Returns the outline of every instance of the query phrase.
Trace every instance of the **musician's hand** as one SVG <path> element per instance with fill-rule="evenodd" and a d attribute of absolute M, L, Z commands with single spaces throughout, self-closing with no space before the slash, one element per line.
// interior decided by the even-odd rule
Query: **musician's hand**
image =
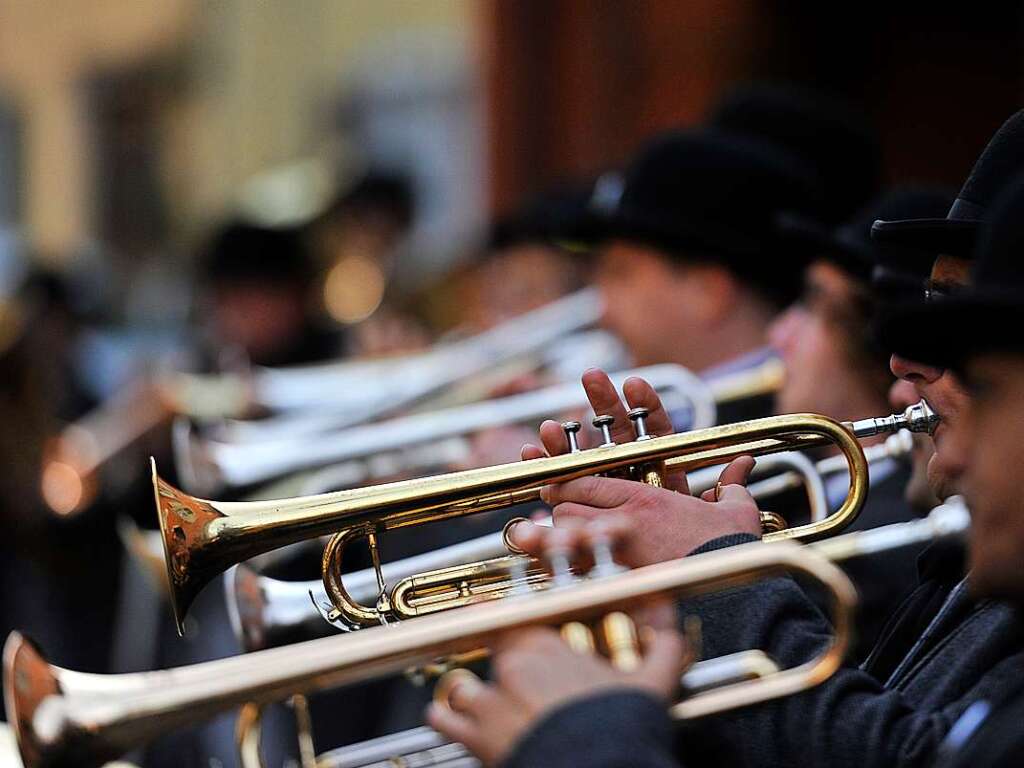
<path fill-rule="evenodd" d="M 534 628 L 509 634 L 498 645 L 492 666 L 493 682 L 487 683 L 470 677 L 455 684 L 448 697 L 449 706 L 434 703 L 427 710 L 427 722 L 447 737 L 463 744 L 488 766 L 494 766 L 506 758 L 516 743 L 548 713 L 572 700 L 598 694 L 611 689 L 635 689 L 668 701 L 677 690 L 681 674 L 693 660 L 681 635 L 674 628 L 644 631 L 644 658 L 639 668 L 630 673 L 620 672 L 599 656 L 579 654 L 570 649 L 555 631 L 547 628 Z"/>
<path fill-rule="evenodd" d="M 634 441 L 636 436 L 632 424 L 627 415 L 628 408 L 644 407 L 648 409 L 647 425 L 648 433 L 653 436 L 661 436 L 673 434 L 673 426 L 660 398 L 649 383 L 638 377 L 630 377 L 623 384 L 623 391 L 628 407 L 624 405 L 608 375 L 604 371 L 595 368 L 587 370 L 582 377 L 583 386 L 595 414 L 613 416 L 615 420 L 611 429 L 612 437 L 617 444 Z M 558 421 L 548 420 L 541 424 L 539 431 L 542 447 L 528 443 L 522 446 L 520 457 L 524 460 L 563 454 L 569 450 L 565 434 Z M 665 486 L 684 493 L 688 492 L 685 474 L 679 470 L 665 476 Z M 585 448 L 597 444 L 594 432 L 583 431 L 580 436 L 580 445 Z"/>
<path fill-rule="evenodd" d="M 509 532 L 510 541 L 528 554 L 542 558 L 552 547 L 552 537 L 566 536 L 559 529 L 577 530 L 580 522 L 604 520 L 609 524 L 617 561 L 632 568 L 682 557 L 708 541 L 729 534 L 746 533 L 761 536 L 761 527 L 758 507 L 744 486 L 754 463 L 752 457 L 739 457 L 729 464 L 720 475 L 721 491 L 719 500 L 715 501 L 713 488 L 699 498 L 633 481 L 592 476 L 545 488 L 541 496 L 552 506 L 555 528 L 544 527 L 527 521 L 515 525 Z"/>

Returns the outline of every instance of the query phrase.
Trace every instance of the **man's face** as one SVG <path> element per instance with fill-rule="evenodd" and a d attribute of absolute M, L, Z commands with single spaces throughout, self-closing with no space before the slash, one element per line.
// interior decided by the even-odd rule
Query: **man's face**
<path fill-rule="evenodd" d="M 282 352 L 288 345 L 297 343 L 302 332 L 305 314 L 302 292 L 300 288 L 284 284 L 277 286 L 267 284 L 243 282 L 215 289 L 207 317 L 216 340 L 225 349 L 242 349 L 251 361 L 258 364 Z"/>
<path fill-rule="evenodd" d="M 970 403 L 969 395 L 962 384 L 952 372 L 893 355 L 889 364 L 894 375 L 912 385 L 918 398 L 925 399 L 941 420 L 932 437 L 935 452 L 928 465 L 928 477 L 933 493 L 941 500 L 959 492 L 959 481 L 964 471 L 962 457 L 957 452 L 948 449 L 946 444 L 952 432 L 958 428 Z M 951 289 L 968 284 L 969 261 L 940 255 L 933 268 L 931 280 L 933 285 Z"/>
<path fill-rule="evenodd" d="M 1024 601 L 1024 500 L 1016 470 L 1024 464 L 1024 356 L 991 354 L 977 357 L 969 364 L 966 377 L 971 393 L 971 405 L 961 427 L 947 438 L 947 451 L 963 454 L 959 460 L 965 468 L 962 484 L 972 519 L 969 549 L 972 589 L 978 596 L 1008 598 L 1020 602 Z"/>
<path fill-rule="evenodd" d="M 769 329 L 769 341 L 781 356 L 786 366 L 786 379 L 775 401 L 778 413 L 815 412 L 841 419 L 860 418 L 866 414 L 847 413 L 851 399 L 848 394 L 860 379 L 861 374 L 848 352 L 847 325 L 855 311 L 853 304 L 854 282 L 839 269 L 823 261 L 812 264 L 806 272 L 804 293 L 800 301 L 789 308 L 773 322 Z"/>
<path fill-rule="evenodd" d="M 695 353 L 700 354 L 703 303 L 697 292 L 696 271 L 678 265 L 657 249 L 622 241 L 613 241 L 599 248 L 594 280 L 601 292 L 605 303 L 604 326 L 625 343 L 637 366 L 674 361 L 694 368 Z"/>

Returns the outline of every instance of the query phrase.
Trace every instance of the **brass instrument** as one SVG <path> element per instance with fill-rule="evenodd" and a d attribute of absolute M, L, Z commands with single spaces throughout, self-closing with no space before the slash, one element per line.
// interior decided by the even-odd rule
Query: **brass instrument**
<path fill-rule="evenodd" d="M 325 620 L 333 607 L 320 579 L 305 581 L 284 581 L 263 575 L 246 563 L 241 563 L 224 574 L 225 596 L 232 627 L 241 647 L 250 651 L 331 635 L 339 629 L 351 628 L 340 623 Z M 804 486 L 807 491 L 812 520 L 823 520 L 829 513 L 823 479 L 848 470 L 844 456 L 827 457 L 814 462 L 801 453 L 786 452 L 760 458 L 747 489 L 760 503 L 780 492 Z M 508 550 L 503 532 L 496 532 L 429 552 L 382 565 L 383 581 L 389 585 L 413 575 L 508 555 Z M 375 603 L 380 593 L 378 574 L 372 567 L 344 575 L 344 586 L 350 598 L 357 603 Z M 877 462 L 905 457 L 910 451 L 910 432 L 901 431 L 881 443 L 863 448 L 870 470 Z M 688 483 L 694 496 L 715 486 L 721 467 L 708 467 L 688 475 Z M 153 541 L 154 555 L 160 548 L 159 541 Z"/>
<path fill-rule="evenodd" d="M 794 542 L 780 541 L 770 545 L 752 544 L 584 581 L 547 592 L 430 616 L 407 625 L 400 633 L 385 627 L 168 670 L 120 675 L 98 675 L 75 672 L 49 665 L 31 643 L 15 631 L 4 648 L 4 695 L 25 766 L 96 766 L 167 732 L 204 721 L 218 713 L 248 703 L 257 707 L 286 697 L 359 682 L 489 647 L 503 633 L 526 626 L 562 626 L 569 622 L 595 623 L 654 597 L 688 598 L 784 572 L 805 575 L 826 585 L 831 599 L 836 636 L 820 655 L 796 667 L 781 670 L 753 682 L 729 684 L 693 695 L 672 707 L 673 717 L 690 719 L 791 694 L 821 682 L 837 668 L 847 648 L 850 617 L 856 597 L 848 578 L 825 558 L 811 554 Z"/>
<path fill-rule="evenodd" d="M 397 766 L 430 766 L 434 768 L 479 768 L 479 761 L 461 744 L 448 742 L 446 738 L 429 727 L 422 726 L 325 752 L 301 763 L 319 768 L 391 768 Z M 960 536 L 968 529 L 971 519 L 961 497 L 953 497 L 933 510 L 926 519 L 888 525 L 869 531 L 845 535 L 807 546 L 834 563 L 898 548 Z M 705 690 L 766 677 L 779 671 L 777 665 L 762 651 L 748 650 L 730 656 L 698 662 L 682 676 L 681 689 L 683 696 Z M 238 728 L 241 740 L 251 743 L 258 740 L 259 718 L 240 719 Z M 299 739 L 307 743 L 313 740 L 308 721 L 299 720 Z M 243 768 L 256 768 L 260 763 L 251 754 L 242 760 Z"/>
<path fill-rule="evenodd" d="M 179 630 L 190 603 L 208 581 L 234 564 L 289 544 L 332 533 L 323 557 L 324 584 L 339 618 L 360 626 L 475 602 L 478 598 L 465 585 L 482 577 L 489 592 L 494 569 L 504 563 L 475 563 L 445 572 L 446 585 L 455 591 L 454 600 L 435 600 L 438 588 L 445 586 L 432 579 L 430 584 L 406 580 L 389 593 L 381 576 L 379 604 L 369 607 L 352 602 L 342 583 L 342 554 L 346 543 L 358 536 L 366 536 L 375 568 L 379 571 L 378 536 L 381 532 L 536 501 L 543 486 L 593 474 L 617 472 L 660 486 L 664 471 L 689 470 L 719 464 L 742 455 L 760 455 L 833 444 L 847 457 L 851 488 L 841 507 L 827 519 L 766 534 L 766 540 L 793 538 L 812 540 L 838 532 L 858 514 L 868 490 L 866 460 L 857 438 L 907 429 L 929 432 L 938 420 L 923 401 L 903 414 L 845 424 L 814 414 L 778 416 L 661 437 L 648 436 L 644 408 L 632 411 L 637 441 L 618 445 L 611 441 L 609 417 L 597 417 L 594 423 L 604 430 L 605 444 L 595 448 L 552 457 L 320 495 L 259 502 L 218 502 L 191 497 L 160 479 L 153 462 L 154 491 L 166 555 L 172 607 Z M 420 611 L 414 590 L 426 585 L 430 602 Z M 571 445 L 579 423 L 566 426 Z"/>
<path fill-rule="evenodd" d="M 426 351 L 397 357 L 349 361 L 274 369 L 257 367 L 244 377 L 179 375 L 176 383 L 185 414 L 193 410 L 203 417 L 203 401 L 225 389 L 242 394 L 237 416 L 242 417 L 258 410 L 273 413 L 303 411 L 315 413 L 321 424 L 338 428 L 380 417 L 503 364 L 525 359 L 532 360 L 530 370 L 537 367 L 536 361 L 555 342 L 597 324 L 603 311 L 603 302 L 597 289 L 584 288 L 473 336 L 438 344 Z M 228 410 L 221 408 L 219 416 L 228 416 Z"/>
<path fill-rule="evenodd" d="M 258 706 L 291 696 L 363 681 L 486 648 L 505 632 L 529 626 L 562 626 L 571 622 L 604 624 L 609 616 L 656 597 L 687 599 L 784 573 L 801 574 L 823 583 L 829 594 L 834 635 L 831 642 L 819 655 L 799 665 L 740 682 L 719 670 L 716 679 L 728 681 L 686 698 L 671 708 L 673 718 L 692 719 L 789 695 L 821 683 L 837 669 L 847 648 L 855 593 L 849 579 L 830 561 L 962 532 L 966 524 L 962 514 L 916 521 L 836 538 L 810 548 L 792 542 L 754 543 L 576 582 L 543 592 L 426 617 L 396 632 L 387 627 L 163 671 L 117 675 L 84 674 L 48 665 L 35 647 L 17 632 L 10 634 L 4 649 L 4 693 L 6 706 L 26 768 L 41 766 L 95 766 L 175 729 L 202 722 L 215 714 L 248 703 Z"/>
<path fill-rule="evenodd" d="M 421 445 L 436 445 L 442 440 L 469 435 L 485 429 L 516 423 L 534 423 L 546 415 L 590 406 L 579 382 L 557 384 L 534 391 L 332 431 L 324 430 L 313 439 L 305 428 L 291 434 L 275 432 L 276 439 L 227 442 L 201 438 L 185 424 L 174 431 L 175 464 L 187 488 L 207 492 L 227 487 L 251 486 L 290 473 L 331 466 L 336 477 L 338 462 L 366 461 L 371 457 L 389 452 L 408 452 Z M 612 376 L 617 387 L 631 375 L 646 379 L 664 399 L 665 408 L 672 410 L 688 409 L 694 428 L 709 427 L 715 423 L 716 406 L 713 392 L 700 378 L 681 366 L 665 364 L 626 371 Z M 372 472 L 367 472 L 367 480 L 373 480 Z"/>
<path fill-rule="evenodd" d="M 596 289 L 584 289 L 471 337 L 438 345 L 427 352 L 391 358 L 346 361 L 282 368 L 255 368 L 242 373 L 201 374 L 173 372 L 135 382 L 65 429 L 53 440 L 41 471 L 40 488 L 44 501 L 57 515 L 68 516 L 82 511 L 92 500 L 99 484 L 99 472 L 105 464 L 174 417 L 183 415 L 204 423 L 230 416 L 240 418 L 258 413 L 304 412 L 316 416 L 304 420 L 319 432 L 333 425 L 335 429 L 377 418 L 502 366 L 526 360 L 528 371 L 538 367 L 537 357 L 555 343 L 597 323 L 604 306 Z M 266 427 L 251 427 L 265 432 Z"/>

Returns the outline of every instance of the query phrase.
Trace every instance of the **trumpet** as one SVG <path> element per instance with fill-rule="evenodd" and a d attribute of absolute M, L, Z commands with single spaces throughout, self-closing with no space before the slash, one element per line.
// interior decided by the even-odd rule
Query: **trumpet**
<path fill-rule="evenodd" d="M 404 580 L 389 595 L 380 570 L 379 534 L 387 530 L 449 519 L 538 500 L 543 486 L 598 473 L 618 472 L 657 486 L 667 470 L 689 471 L 726 462 L 741 455 L 762 455 L 834 444 L 845 456 L 849 467 L 849 493 L 834 515 L 804 525 L 768 532 L 765 539 L 818 539 L 836 532 L 852 521 L 864 503 L 868 489 L 866 460 L 858 438 L 907 430 L 932 431 L 938 419 L 923 402 L 901 414 L 844 424 L 814 413 L 779 416 L 654 438 L 647 433 L 645 408 L 631 410 L 637 441 L 618 445 L 611 438 L 612 416 L 597 416 L 593 423 L 603 431 L 604 445 L 580 451 L 575 443 L 578 421 L 564 425 L 573 450 L 569 454 L 313 496 L 257 502 L 220 502 L 195 498 L 161 480 L 152 461 L 154 493 L 167 562 L 170 600 L 179 632 L 190 603 L 207 582 L 231 566 L 255 556 L 306 539 L 332 534 L 323 556 L 324 585 L 339 618 L 354 625 L 365 626 L 475 602 L 471 583 L 494 584 L 494 571 L 506 563 L 473 563 L 444 572 L 445 583 Z M 349 597 L 342 582 L 342 557 L 346 544 L 359 535 L 367 539 L 381 594 L 376 607 L 357 604 Z M 422 587 L 432 596 L 420 611 L 415 592 Z M 453 598 L 436 599 L 440 587 L 454 588 Z"/>
<path fill-rule="evenodd" d="M 319 435 L 314 441 L 303 429 L 289 437 L 261 441 L 225 442 L 199 438 L 186 422 L 174 430 L 175 465 L 188 488 L 208 492 L 225 487 L 251 486 L 292 472 L 363 459 L 384 452 L 408 451 L 418 445 L 436 444 L 440 441 L 511 423 L 533 422 L 547 414 L 588 406 L 586 395 L 577 383 L 562 383 L 525 393 L 407 416 Z M 709 427 L 715 423 L 716 405 L 713 393 L 701 379 L 681 366 L 665 364 L 627 371 L 614 376 L 613 380 L 618 388 L 629 376 L 641 376 L 664 398 L 665 408 L 672 410 L 686 409 L 695 428 Z M 336 465 L 331 474 L 338 475 Z"/>
<path fill-rule="evenodd" d="M 239 374 L 164 373 L 132 385 L 66 428 L 53 440 L 41 471 L 40 488 L 45 503 L 59 516 L 73 515 L 86 508 L 96 493 L 103 466 L 177 415 L 203 422 L 262 413 L 316 411 L 315 419 L 304 419 L 318 431 L 352 425 L 388 414 L 484 372 L 526 361 L 526 368 L 536 368 L 538 355 L 558 341 L 596 324 L 604 307 L 596 289 L 584 289 L 472 337 L 440 345 L 425 353 L 372 360 L 355 360 L 276 369 L 258 368 Z M 248 427 L 265 432 L 267 427 Z"/>
<path fill-rule="evenodd" d="M 671 716 L 681 720 L 697 718 L 798 693 L 824 681 L 838 668 L 848 646 L 851 614 L 857 599 L 851 582 L 832 561 L 939 536 L 959 534 L 967 526 L 962 512 L 953 519 L 935 517 L 836 538 L 809 548 L 790 541 L 745 544 L 725 550 L 572 582 L 540 594 L 521 595 L 503 602 L 477 605 L 455 614 L 441 613 L 407 625 L 400 633 L 381 626 L 350 636 L 334 637 L 163 671 L 117 675 L 77 673 L 48 664 L 36 648 L 16 631 L 10 635 L 4 649 L 4 695 L 25 768 L 40 766 L 95 766 L 175 729 L 201 722 L 213 715 L 244 704 L 263 705 L 290 696 L 349 684 L 481 651 L 509 630 L 533 626 L 599 625 L 606 633 L 622 627 L 623 611 L 652 598 L 688 599 L 785 573 L 801 574 L 820 582 L 828 592 L 834 636 L 818 655 L 795 667 L 773 670 L 752 680 L 735 681 L 736 675 L 717 674 L 727 682 L 685 698 L 671 707 Z M 638 652 L 634 643 L 621 646 L 623 655 Z"/>
<path fill-rule="evenodd" d="M 224 574 L 225 597 L 232 629 L 242 648 L 251 651 L 327 636 L 352 627 L 327 620 L 333 607 L 320 579 L 305 581 L 284 581 L 263 575 L 243 562 Z M 803 486 L 807 489 L 812 520 L 823 520 L 829 513 L 823 479 L 848 469 L 843 456 L 832 456 L 813 462 L 801 453 L 786 452 L 766 457 L 756 466 L 747 490 L 760 502 L 778 493 Z M 429 579 L 434 571 L 508 555 L 508 547 L 503 530 L 429 552 L 382 565 L 383 581 L 391 585 L 420 573 Z M 376 569 L 368 568 L 344 575 L 344 584 L 350 598 L 358 604 L 375 603 L 381 594 Z M 863 449 L 870 468 L 880 461 L 905 458 L 911 448 L 910 432 L 902 431 L 882 442 Z M 691 492 L 697 495 L 713 487 L 719 475 L 720 468 L 710 467 L 693 473 L 688 479 Z M 500 590 L 479 593 L 480 599 L 502 597 Z"/>
<path fill-rule="evenodd" d="M 215 394 L 222 389 L 244 393 L 244 406 L 234 415 L 243 416 L 255 410 L 273 413 L 314 410 L 321 419 L 330 411 L 330 423 L 337 428 L 377 418 L 495 367 L 537 357 L 555 342 L 594 325 L 601 317 L 603 306 L 599 291 L 587 287 L 471 337 L 440 344 L 425 352 L 398 357 L 272 369 L 256 369 L 249 375 L 232 381 L 231 377 L 194 375 L 177 379 L 185 414 L 192 410 L 203 416 L 202 403 L 211 392 Z M 376 382 L 380 386 L 367 386 L 367 381 Z"/>
<path fill-rule="evenodd" d="M 849 620 L 856 594 L 843 573 L 824 558 L 809 556 L 794 542 L 778 542 L 770 546 L 744 545 L 726 553 L 712 553 L 583 582 L 527 598 L 477 606 L 458 613 L 432 615 L 397 632 L 379 626 L 351 636 L 329 638 L 170 670 L 111 676 L 83 674 L 51 666 L 25 638 L 12 632 L 4 650 L 6 700 L 25 766 L 93 765 L 116 756 L 168 731 L 201 722 L 218 713 L 247 703 L 258 706 L 290 696 L 349 684 L 432 664 L 440 657 L 461 656 L 489 646 L 502 633 L 525 626 L 560 626 L 570 622 L 603 622 L 602 617 L 654 597 L 693 597 L 727 584 L 731 586 L 783 571 L 804 574 L 827 585 L 834 603 L 835 639 L 821 655 L 806 663 L 744 686 L 728 686 L 689 697 L 673 707 L 673 714 L 685 720 L 795 692 L 819 682 L 837 668 L 846 649 Z"/>
<path fill-rule="evenodd" d="M 441 735 L 426 725 L 326 752 L 315 757 L 315 768 L 388 768 L 392 766 L 430 766 L 434 768 L 479 768 L 480 764 L 462 744 L 449 742 Z M 809 545 L 834 563 L 901 547 L 961 536 L 969 528 L 969 512 L 960 497 L 953 497 L 922 520 L 893 524 L 870 531 L 844 535 L 828 541 Z M 775 673 L 778 668 L 768 656 L 759 650 L 748 650 L 730 656 L 697 663 L 684 674 L 680 684 L 683 694 L 765 678 Z M 258 719 L 239 724 L 242 733 L 252 739 L 251 730 L 258 727 Z M 307 724 L 300 724 L 300 737 L 313 738 Z M 256 763 L 242 761 L 245 768 Z"/>

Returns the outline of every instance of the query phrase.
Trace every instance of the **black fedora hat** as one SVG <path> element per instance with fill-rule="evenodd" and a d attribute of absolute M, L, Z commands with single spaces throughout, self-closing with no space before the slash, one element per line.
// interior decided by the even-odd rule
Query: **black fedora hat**
<path fill-rule="evenodd" d="M 880 325 L 880 339 L 887 349 L 909 359 L 935 366 L 958 368 L 973 355 L 992 350 L 1012 350 L 1024 353 L 1024 174 L 1019 174 L 995 200 L 980 233 L 976 257 L 972 266 L 971 285 L 952 295 L 926 301 L 922 299 L 896 307 L 887 312 Z"/>
<path fill-rule="evenodd" d="M 706 131 L 665 133 L 644 145 L 623 173 L 607 174 L 597 181 L 586 218 L 581 223 L 578 239 L 591 244 L 618 239 L 650 245 L 681 261 L 709 261 L 723 264 L 757 290 L 777 301 L 789 301 L 800 284 L 799 277 L 807 256 L 789 244 L 783 222 L 789 216 L 806 216 L 815 211 L 821 190 L 816 175 L 795 158 L 777 148 Z"/>
<path fill-rule="evenodd" d="M 823 195 L 820 214 L 826 226 L 835 226 L 845 221 L 877 194 L 882 180 L 882 152 L 877 130 L 868 117 L 854 104 L 836 95 L 788 83 L 755 82 L 740 85 L 727 92 L 709 113 L 708 125 L 717 131 L 765 141 L 796 155 L 820 176 Z"/>
<path fill-rule="evenodd" d="M 487 250 L 498 250 L 524 244 L 541 243 L 557 246 L 571 246 L 573 238 L 578 234 L 580 223 L 586 217 L 594 185 L 594 178 L 562 182 L 528 199 L 510 213 L 495 220 L 487 234 L 486 243 Z"/>
<path fill-rule="evenodd" d="M 945 218 L 910 218 L 877 221 L 872 228 L 872 236 L 879 241 L 932 252 L 965 257 L 972 255 L 984 215 L 998 192 L 1024 165 L 1024 109 L 1009 118 L 994 135 L 979 158 Z"/>
<path fill-rule="evenodd" d="M 879 219 L 918 217 L 940 215 L 949 208 L 954 196 L 954 191 L 936 187 L 906 186 L 891 188 L 875 198 L 844 224 L 830 231 L 823 232 L 816 245 L 822 259 L 832 262 L 856 279 L 869 283 L 879 270 L 902 272 L 907 279 L 924 279 L 929 273 L 935 255 L 930 252 L 876 241 L 871 236 L 872 224 Z"/>

